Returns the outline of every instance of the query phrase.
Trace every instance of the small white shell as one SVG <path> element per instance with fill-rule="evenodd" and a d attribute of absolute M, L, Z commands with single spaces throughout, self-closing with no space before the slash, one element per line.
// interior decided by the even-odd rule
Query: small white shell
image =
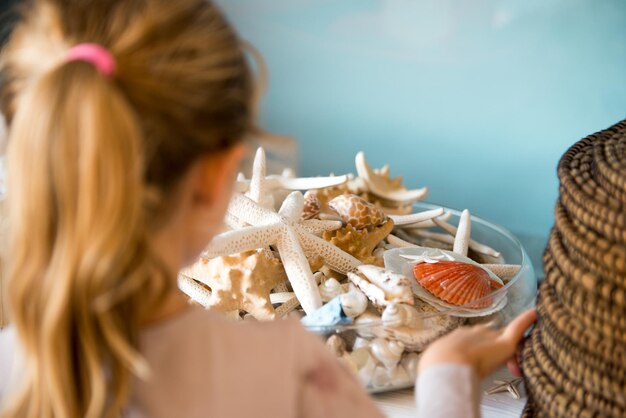
<path fill-rule="evenodd" d="M 320 283 L 319 288 L 320 294 L 322 301 L 327 302 L 339 295 L 345 292 L 344 291 L 341 285 L 337 280 L 333 278 L 329 278 L 321 284 Z"/>
<path fill-rule="evenodd" d="M 389 369 L 379 365 L 374 371 L 370 384 L 374 389 L 383 388 L 389 386 L 396 386 L 410 385 L 414 379 L 410 378 L 410 377 L 403 368 L 399 366 Z"/>
<path fill-rule="evenodd" d="M 387 301 L 392 302 L 399 302 L 413 304 L 413 295 L 410 281 L 404 276 L 374 265 L 360 265 L 358 268 L 359 272 L 365 276 L 370 282 L 383 290 Z"/>
<path fill-rule="evenodd" d="M 381 320 L 380 316 L 372 311 L 367 311 L 357 317 L 354 324 L 358 326 L 357 329 L 357 334 L 364 338 L 372 338 L 376 337 L 379 333 L 379 327 L 375 326 L 368 326 L 366 325 L 377 323 Z"/>
<path fill-rule="evenodd" d="M 389 369 L 383 366 L 377 366 L 374 371 L 371 380 L 370 385 L 374 388 L 380 388 L 388 386 L 392 383 L 395 370 L 394 368 Z"/>
<path fill-rule="evenodd" d="M 352 349 L 355 350 L 362 348 L 369 348 L 370 344 L 370 340 L 360 337 L 356 337 L 355 341 L 354 341 Z"/>
<path fill-rule="evenodd" d="M 326 341 L 326 345 L 331 351 L 334 355 L 338 357 L 342 357 L 346 350 L 346 342 L 338 335 L 334 334 L 329 337 Z"/>
<path fill-rule="evenodd" d="M 351 318 L 355 318 L 362 314 L 367 309 L 368 303 L 367 297 L 359 289 L 353 288 L 348 292 L 341 295 L 341 302 L 342 308 L 345 314 Z"/>
<path fill-rule="evenodd" d="M 416 309 L 409 305 L 401 303 L 392 302 L 386 307 L 381 316 L 384 324 L 387 327 L 397 327 L 406 326 L 412 328 L 421 328 L 422 324 L 422 321 L 420 316 Z"/>
<path fill-rule="evenodd" d="M 376 360 L 372 356 L 367 348 L 361 348 L 356 350 L 355 350 L 350 353 L 350 359 L 352 363 L 356 366 L 357 371 L 357 375 L 359 379 L 363 385 L 368 385 L 372 378 L 374 371 L 376 367 Z"/>
<path fill-rule="evenodd" d="M 371 342 L 370 350 L 373 356 L 388 369 L 394 368 L 399 362 L 404 351 L 404 345 L 400 342 L 392 340 L 388 340 L 381 338 L 377 338 Z"/>
<path fill-rule="evenodd" d="M 412 380 L 415 380 L 417 376 L 418 366 L 420 358 L 420 355 L 414 352 L 404 354 L 400 362 L 400 366 L 402 367 Z"/>
<path fill-rule="evenodd" d="M 326 276 L 323 272 L 319 271 L 312 274 L 315 281 L 318 285 L 322 283 L 327 280 Z"/>

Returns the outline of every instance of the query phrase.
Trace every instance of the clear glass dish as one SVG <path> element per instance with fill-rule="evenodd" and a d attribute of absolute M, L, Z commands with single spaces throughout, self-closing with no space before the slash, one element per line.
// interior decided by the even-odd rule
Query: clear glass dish
<path fill-rule="evenodd" d="M 361 373 L 363 364 L 357 364 L 367 356 L 363 348 L 372 352 L 374 342 L 379 345 L 394 339 L 394 335 L 381 319 L 375 319 L 362 323 L 356 322 L 351 324 L 328 327 L 308 327 L 309 330 L 323 336 L 332 348 L 349 363 L 349 367 L 355 370 L 366 387 L 371 393 L 389 391 L 412 386 L 415 379 L 415 368 L 419 353 L 433 340 L 461 325 L 489 322 L 497 326 L 504 326 L 520 313 L 534 305 L 537 289 L 537 280 L 530 260 L 525 250 L 516 237 L 504 228 L 472 215 L 471 232 L 472 239 L 495 249 L 501 253 L 501 263 L 520 265 L 519 271 L 511 277 L 505 279 L 503 287 L 491 293 L 486 297 L 495 300 L 506 298 L 506 303 L 503 308 L 489 314 L 470 318 L 462 317 L 463 312 L 471 310 L 472 306 L 451 307 L 447 309 L 431 308 L 419 313 L 423 334 L 423 344 L 419 344 L 419 349 L 411 348 L 416 354 L 403 353 L 401 361 L 395 370 L 386 369 L 379 363 L 376 369 Z M 441 206 L 419 201 L 414 208 L 416 212 L 437 208 Z M 453 225 L 458 225 L 461 211 L 446 208 L 452 215 L 448 222 Z M 360 349 L 360 353 L 355 360 L 350 358 L 351 353 Z M 483 299 L 472 302 L 473 306 Z M 342 347 L 336 348 L 339 340 Z M 376 373 L 373 377 L 366 374 Z M 384 351 L 385 347 L 376 347 Z M 494 260 L 479 260 L 490 262 Z"/>

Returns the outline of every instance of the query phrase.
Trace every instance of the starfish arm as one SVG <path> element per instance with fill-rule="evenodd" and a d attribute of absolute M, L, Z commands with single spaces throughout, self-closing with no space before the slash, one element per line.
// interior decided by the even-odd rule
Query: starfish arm
<path fill-rule="evenodd" d="M 296 222 L 300 221 L 302 214 L 304 206 L 304 199 L 302 193 L 295 191 L 290 193 L 284 201 L 278 213 L 281 216 L 292 222 Z"/>
<path fill-rule="evenodd" d="M 394 222 L 396 227 L 400 226 L 411 225 L 428 220 L 435 218 L 444 214 L 444 208 L 439 208 L 416 213 L 407 215 L 388 215 Z"/>
<path fill-rule="evenodd" d="M 316 310 L 322 306 L 322 303 L 318 288 L 312 273 L 307 259 L 298 240 L 296 232 L 291 228 L 287 227 L 278 241 L 277 246 L 286 272 L 293 289 L 305 312 L 308 314 Z"/>
<path fill-rule="evenodd" d="M 223 233 L 215 236 L 203 253 L 203 256 L 210 258 L 238 253 L 242 252 L 266 247 L 274 243 L 282 232 L 285 226 L 277 223 L 269 225 L 246 227 L 241 229 L 229 231 Z"/>
<path fill-rule="evenodd" d="M 245 226 L 245 223 L 244 223 L 240 221 L 234 216 L 230 213 L 227 212 L 224 219 L 224 224 L 229 228 L 233 230 L 238 229 L 239 229 Z"/>
<path fill-rule="evenodd" d="M 211 292 L 200 285 L 193 279 L 184 275 L 178 275 L 178 285 L 179 289 L 189 296 L 190 298 L 199 303 L 206 308 L 210 306 Z"/>
<path fill-rule="evenodd" d="M 336 230 L 342 227 L 342 221 L 325 220 L 311 219 L 300 222 L 300 226 L 309 233 L 320 236 L 323 232 Z"/>
<path fill-rule="evenodd" d="M 340 175 L 342 176 L 319 177 L 297 178 L 289 178 L 281 176 L 269 176 L 276 180 L 277 184 L 284 189 L 293 190 L 302 190 L 317 189 L 336 186 L 346 183 L 348 180 L 348 175 Z"/>
<path fill-rule="evenodd" d="M 249 188 L 248 195 L 253 201 L 260 203 L 265 196 L 266 192 L 265 184 L 266 168 L 266 156 L 263 148 L 259 147 L 256 152 L 253 164 L 252 175 Z"/>
<path fill-rule="evenodd" d="M 234 194 L 229 204 L 228 213 L 240 220 L 251 225 L 260 225 L 280 222 L 280 217 L 276 213 L 269 209 L 260 206 L 260 205 L 249 198 L 241 194 Z"/>
<path fill-rule="evenodd" d="M 332 269 L 336 271 L 344 274 L 355 269 L 363 263 L 351 255 L 321 238 L 309 233 L 302 228 L 297 227 L 297 232 L 304 249 L 311 254 L 316 254 L 322 257 L 327 265 Z"/>

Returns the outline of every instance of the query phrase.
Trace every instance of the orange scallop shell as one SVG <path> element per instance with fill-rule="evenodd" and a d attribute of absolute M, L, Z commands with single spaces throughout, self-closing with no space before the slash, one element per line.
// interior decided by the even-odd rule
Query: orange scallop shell
<path fill-rule="evenodd" d="M 492 279 L 485 270 L 473 264 L 456 261 L 439 261 L 435 263 L 420 263 L 414 266 L 413 271 L 415 277 L 421 286 L 440 299 L 448 303 L 459 306 L 468 304 L 476 300 L 486 297 L 495 289 L 503 287 L 500 283 Z M 489 306 L 493 301 L 489 298 L 472 305 L 471 308 L 484 308 Z"/>

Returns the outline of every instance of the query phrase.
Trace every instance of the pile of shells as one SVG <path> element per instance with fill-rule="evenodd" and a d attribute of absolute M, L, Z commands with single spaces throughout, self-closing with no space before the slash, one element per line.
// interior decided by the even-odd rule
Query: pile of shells
<path fill-rule="evenodd" d="M 309 329 L 326 337 L 328 347 L 354 371 L 365 386 L 374 391 L 411 385 L 414 381 L 419 354 L 430 342 L 467 322 L 487 320 L 507 304 L 506 284 L 518 271 L 520 266 L 506 264 L 499 251 L 471 238 L 471 214 L 464 210 L 456 227 L 448 222 L 452 215 L 441 207 L 413 214 L 413 205 L 428 194 L 426 188 L 408 190 L 399 178 L 390 178 L 388 166 L 376 170 L 368 165 L 362 152 L 356 155 L 356 175 L 296 179 L 291 173 L 275 176 L 266 176 L 264 154 L 261 148 L 257 154 L 251 180 L 240 176 L 226 221 L 231 230 L 216 237 L 196 264 L 180 273 L 179 286 L 195 301 L 209 308 L 224 311 L 237 320 L 263 320 L 297 316 Z"/>

